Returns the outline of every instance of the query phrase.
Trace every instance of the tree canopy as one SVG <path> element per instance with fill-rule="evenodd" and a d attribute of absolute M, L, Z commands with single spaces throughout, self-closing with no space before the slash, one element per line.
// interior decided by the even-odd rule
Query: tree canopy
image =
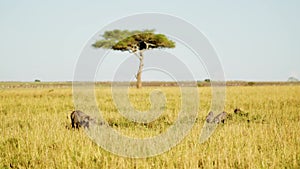
<path fill-rule="evenodd" d="M 126 30 L 121 30 L 115 29 L 117 30 L 107 31 L 102 35 L 103 39 L 96 41 L 93 45 L 93 47 L 98 48 L 103 48 L 116 50 L 134 52 L 141 51 L 146 49 L 161 48 L 174 48 L 176 43 L 168 39 L 165 35 L 161 34 L 155 34 L 153 29 L 151 30 L 145 30 L 141 31 L 137 30 L 132 31 Z"/>

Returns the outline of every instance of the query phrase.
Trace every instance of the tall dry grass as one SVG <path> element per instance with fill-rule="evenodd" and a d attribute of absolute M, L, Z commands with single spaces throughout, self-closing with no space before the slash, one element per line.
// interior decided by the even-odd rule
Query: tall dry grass
<path fill-rule="evenodd" d="M 238 107 L 249 114 L 246 118 L 237 116 L 223 124 L 220 124 L 214 134 L 204 144 L 199 144 L 199 135 L 211 103 L 211 89 L 207 87 L 199 88 L 200 106 L 197 119 L 193 128 L 186 138 L 168 152 L 152 157 L 140 159 L 134 159 L 118 156 L 104 150 L 91 141 L 82 130 L 78 131 L 69 130 L 65 127 L 70 125 L 70 121 L 67 117 L 74 108 L 71 88 L 57 88 L 53 85 L 47 88 L 26 88 L 8 89 L 3 84 L 0 93 L 0 131 L 1 135 L 0 144 L 0 168 L 300 168 L 300 86 L 263 86 L 241 87 L 227 87 L 225 111 L 232 114 L 234 109 Z M 150 108 L 149 93 L 154 89 L 159 89 L 165 94 L 167 101 L 162 114 L 157 120 L 145 125 L 134 123 L 127 120 L 119 114 L 111 95 L 111 89 L 97 86 L 96 93 L 99 109 L 103 112 L 103 116 L 111 126 L 120 132 L 136 137 L 150 137 L 166 131 L 174 122 L 180 109 L 180 90 L 176 87 L 163 87 L 159 88 L 147 87 L 141 90 L 130 89 L 129 98 L 133 106 L 140 111 L 144 111 Z"/>

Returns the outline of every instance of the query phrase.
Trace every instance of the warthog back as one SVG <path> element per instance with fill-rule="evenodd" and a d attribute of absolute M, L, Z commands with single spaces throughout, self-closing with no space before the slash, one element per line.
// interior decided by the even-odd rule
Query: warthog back
<path fill-rule="evenodd" d="M 78 130 L 80 126 L 81 127 L 89 128 L 90 124 L 91 123 L 95 123 L 95 119 L 92 118 L 86 114 L 79 110 L 76 110 L 71 113 L 71 118 L 72 128 L 77 128 Z"/>

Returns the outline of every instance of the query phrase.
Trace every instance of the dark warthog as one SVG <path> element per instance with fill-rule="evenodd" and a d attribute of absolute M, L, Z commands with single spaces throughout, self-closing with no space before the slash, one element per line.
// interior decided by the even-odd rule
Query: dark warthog
<path fill-rule="evenodd" d="M 88 115 L 79 110 L 76 110 L 72 112 L 70 116 L 71 118 L 72 128 L 76 128 L 79 129 L 79 127 L 89 128 L 90 124 L 94 124 L 96 123 L 95 119 L 92 118 Z"/>
<path fill-rule="evenodd" d="M 236 115 L 248 117 L 249 113 L 245 112 L 238 108 L 237 107 L 234 111 L 234 112 Z"/>

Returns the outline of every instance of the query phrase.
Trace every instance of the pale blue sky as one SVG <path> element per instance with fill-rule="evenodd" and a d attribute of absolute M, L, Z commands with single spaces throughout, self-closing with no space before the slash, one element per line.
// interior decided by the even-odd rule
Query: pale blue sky
<path fill-rule="evenodd" d="M 33 0 L 0 0 L 0 71 L 0 81 L 32 81 L 37 78 L 46 81 L 71 81 L 77 60 L 86 42 L 99 30 L 110 23 L 125 16 L 146 12 L 155 12 L 169 14 L 183 19 L 192 24 L 205 34 L 216 50 L 223 67 L 226 80 L 281 81 L 286 81 L 290 75 L 300 79 L 300 9 L 300 1 L 296 0 L 281 1 L 277 0 L 262 1 L 258 0 L 248 1 L 244 0 L 238 1 L 229 0 L 225 1 L 203 1 L 199 0 L 189 1 L 179 1 L 174 0 L 170 3 L 166 1 L 139 1 L 135 0 L 127 1 L 106 1 L 92 0 L 88 1 L 78 0 L 66 0 L 62 1 L 56 0 L 47 1 Z M 156 78 L 148 72 L 144 75 L 144 80 L 165 80 L 162 75 Z M 110 72 L 110 67 L 116 64 L 111 60 L 106 62 L 105 72 Z M 194 76 L 201 81 L 206 75 L 198 74 Z M 106 80 L 110 77 L 103 77 L 99 76 L 99 80 Z"/>

